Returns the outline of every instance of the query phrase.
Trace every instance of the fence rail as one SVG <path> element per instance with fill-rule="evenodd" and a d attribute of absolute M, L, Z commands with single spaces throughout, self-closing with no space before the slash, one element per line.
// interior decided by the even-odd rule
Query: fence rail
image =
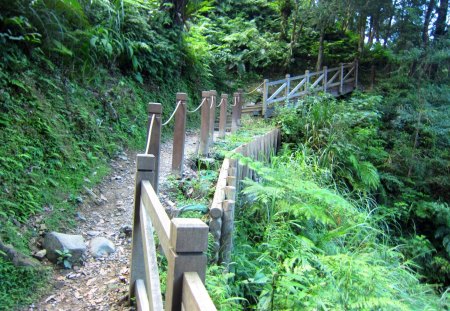
<path fill-rule="evenodd" d="M 228 266 L 231 261 L 231 254 L 233 246 L 233 239 L 235 204 L 239 192 L 242 187 L 242 181 L 247 178 L 254 179 L 258 176 L 243 159 L 242 161 L 236 158 L 225 158 L 222 163 L 218 178 L 214 195 L 210 209 L 210 217 L 209 228 L 210 232 L 214 238 L 213 261 Z M 231 152 L 253 160 L 268 161 L 277 152 L 280 141 L 280 133 L 279 129 L 275 129 L 266 134 L 256 137 L 250 142 L 240 146 Z"/>
<path fill-rule="evenodd" d="M 262 91 L 263 95 L 262 109 L 257 105 L 252 107 L 244 107 L 244 112 L 253 112 L 261 110 L 262 114 L 266 117 L 270 116 L 270 110 L 275 103 L 293 101 L 305 95 L 321 91 L 330 93 L 334 95 L 342 95 L 351 92 L 357 87 L 358 81 L 358 61 L 346 64 L 341 63 L 339 67 L 331 68 L 323 67 L 324 70 L 313 72 L 306 70 L 304 75 L 291 77 L 289 74 L 283 79 L 272 81 L 265 79 L 263 83 L 263 87 Z"/>

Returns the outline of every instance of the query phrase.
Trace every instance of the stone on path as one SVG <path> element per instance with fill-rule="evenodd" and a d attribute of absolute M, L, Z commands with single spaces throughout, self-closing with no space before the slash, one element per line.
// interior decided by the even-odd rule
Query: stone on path
<path fill-rule="evenodd" d="M 72 255 L 70 259 L 71 262 L 77 262 L 81 261 L 82 256 L 86 250 L 86 246 L 83 237 L 80 235 L 72 235 L 54 232 L 49 232 L 51 233 L 46 234 L 44 241 L 44 247 L 47 253 L 46 255 L 49 260 L 53 262 L 56 262 L 59 256 L 56 251 L 57 250 L 62 251 L 66 250 Z"/>
<path fill-rule="evenodd" d="M 101 257 L 106 256 L 114 252 L 115 252 L 115 247 L 113 242 L 103 237 L 97 237 L 93 239 L 92 239 L 90 243 L 90 251 L 93 257 L 98 258 L 96 257 Z"/>

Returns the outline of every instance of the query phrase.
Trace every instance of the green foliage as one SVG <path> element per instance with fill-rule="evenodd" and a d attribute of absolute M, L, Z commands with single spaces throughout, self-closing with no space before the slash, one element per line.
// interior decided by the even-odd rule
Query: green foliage
<path fill-rule="evenodd" d="M 46 282 L 49 277 L 49 271 L 45 269 L 36 270 L 36 269 L 28 267 L 16 267 L 10 262 L 5 260 L 0 255 L 0 309 L 5 310 L 18 309 L 20 306 L 31 303 L 43 293 L 47 288 Z"/>
<path fill-rule="evenodd" d="M 66 249 L 62 250 L 56 250 L 57 256 L 58 254 L 57 260 L 57 264 L 63 265 L 62 266 L 66 269 L 70 269 L 72 268 L 72 264 L 71 260 L 72 254 Z"/>
<path fill-rule="evenodd" d="M 384 142 L 379 136 L 379 128 L 381 124 L 381 113 L 377 110 L 382 98 L 378 96 L 360 94 L 348 100 L 339 101 L 330 96 L 326 95 L 312 96 L 300 100 L 295 109 L 288 107 L 280 109 L 276 122 L 281 127 L 283 142 L 294 144 L 292 148 L 299 150 L 306 154 L 313 153 L 317 155 L 318 165 L 328 168 L 337 183 L 345 182 L 355 190 L 364 193 L 368 191 L 375 191 L 380 186 L 380 178 L 376 165 L 382 165 L 387 159 L 388 154 L 384 150 Z"/>
<path fill-rule="evenodd" d="M 275 158 L 270 169 L 260 163 L 248 162 L 260 177 L 260 182 L 247 181 L 244 190 L 246 197 L 244 205 L 240 207 L 237 217 L 237 240 L 231 270 L 234 274 L 235 288 L 247 299 L 246 308 L 256 308 L 260 310 L 321 310 L 330 308 L 337 310 L 381 309 L 386 310 L 431 310 L 444 308 L 447 303 L 434 295 L 432 288 L 421 284 L 399 251 L 391 248 L 376 219 L 367 210 L 367 206 L 349 200 L 346 195 L 327 188 L 327 184 L 331 186 L 330 179 L 323 178 L 328 170 L 310 165 L 315 159 L 308 159 L 300 153 L 285 152 L 279 158 Z"/>

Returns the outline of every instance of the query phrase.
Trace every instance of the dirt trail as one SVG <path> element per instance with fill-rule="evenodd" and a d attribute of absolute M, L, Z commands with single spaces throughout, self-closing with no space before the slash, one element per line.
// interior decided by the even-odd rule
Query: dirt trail
<path fill-rule="evenodd" d="M 132 224 L 134 187 L 135 163 L 136 153 L 126 152 L 111 161 L 112 172 L 100 185 L 93 190 L 96 195 L 103 200 L 98 206 L 86 196 L 85 201 L 80 207 L 77 228 L 69 233 L 82 235 L 87 243 L 95 236 L 106 237 L 115 243 L 116 252 L 105 258 L 94 259 L 88 252 L 87 260 L 83 266 L 76 266 L 71 270 L 56 269 L 53 274 L 54 286 L 51 292 L 44 296 L 41 301 L 33 305 L 29 306 L 29 310 L 129 310 L 123 298 L 127 295 L 131 246 L 131 235 L 128 230 Z M 165 182 L 170 172 L 172 155 L 172 141 L 168 141 L 161 146 L 160 184 Z M 197 147 L 197 134 L 188 132 L 186 139 L 185 154 L 189 155 L 195 152 Z M 160 193 L 164 194 L 163 188 Z"/>

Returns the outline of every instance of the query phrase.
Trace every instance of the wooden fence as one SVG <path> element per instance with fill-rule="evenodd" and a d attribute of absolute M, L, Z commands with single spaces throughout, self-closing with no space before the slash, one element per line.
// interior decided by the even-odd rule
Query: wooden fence
<path fill-rule="evenodd" d="M 231 117 L 232 123 L 227 125 L 227 106 L 228 94 L 222 94 L 220 103 L 217 105 L 217 91 L 202 92 L 202 102 L 195 110 L 189 111 L 186 107 L 187 97 L 186 93 L 176 93 L 176 107 L 169 119 L 165 123 L 161 122 L 162 104 L 154 103 L 148 105 L 148 132 L 145 153 L 137 155 L 135 187 L 130 288 L 129 294 L 130 298 L 136 297 L 137 310 L 216 310 L 204 286 L 207 260 L 205 253 L 207 249 L 209 227 L 199 219 L 169 218 L 157 195 L 158 191 L 160 158 L 161 127 L 167 125 L 174 119 L 174 131 L 172 165 L 172 170 L 174 174 L 182 176 L 183 170 L 185 135 L 186 113 L 194 113 L 201 109 L 201 135 L 199 154 L 203 156 L 208 155 L 209 147 L 214 140 L 214 126 L 216 118 L 216 106 L 220 107 L 219 126 L 219 136 L 224 136 L 227 130 L 235 131 L 240 123 L 241 97 L 239 93 L 234 94 Z M 165 305 L 163 302 L 157 260 L 154 236 L 155 231 L 168 263 L 166 284 Z"/>
<path fill-rule="evenodd" d="M 234 227 L 234 223 L 235 203 L 239 192 L 242 187 L 241 181 L 247 178 L 254 179 L 258 176 L 246 163 L 235 158 L 225 158 L 222 164 L 217 183 L 212 203 L 210 207 L 210 220 L 209 229 L 214 238 L 213 261 L 217 262 L 226 266 L 230 263 L 233 242 L 232 238 Z M 256 137 L 250 142 L 242 145 L 231 152 L 253 160 L 264 161 L 270 161 L 271 156 L 275 154 L 278 148 L 280 141 L 280 133 L 279 129 L 275 129 L 266 134 Z"/>
<path fill-rule="evenodd" d="M 283 103 L 295 101 L 301 97 L 321 91 L 333 94 L 335 96 L 340 96 L 351 92 L 358 86 L 358 62 L 354 61 L 353 63 L 341 64 L 337 67 L 331 68 L 323 67 L 323 70 L 315 72 L 305 71 L 305 74 L 291 77 L 288 73 L 283 79 L 272 81 L 265 79 L 262 84 L 262 94 L 263 96 L 262 103 L 250 106 L 243 106 L 242 113 L 260 113 L 266 117 L 270 117 L 274 108 L 274 103 Z"/>

